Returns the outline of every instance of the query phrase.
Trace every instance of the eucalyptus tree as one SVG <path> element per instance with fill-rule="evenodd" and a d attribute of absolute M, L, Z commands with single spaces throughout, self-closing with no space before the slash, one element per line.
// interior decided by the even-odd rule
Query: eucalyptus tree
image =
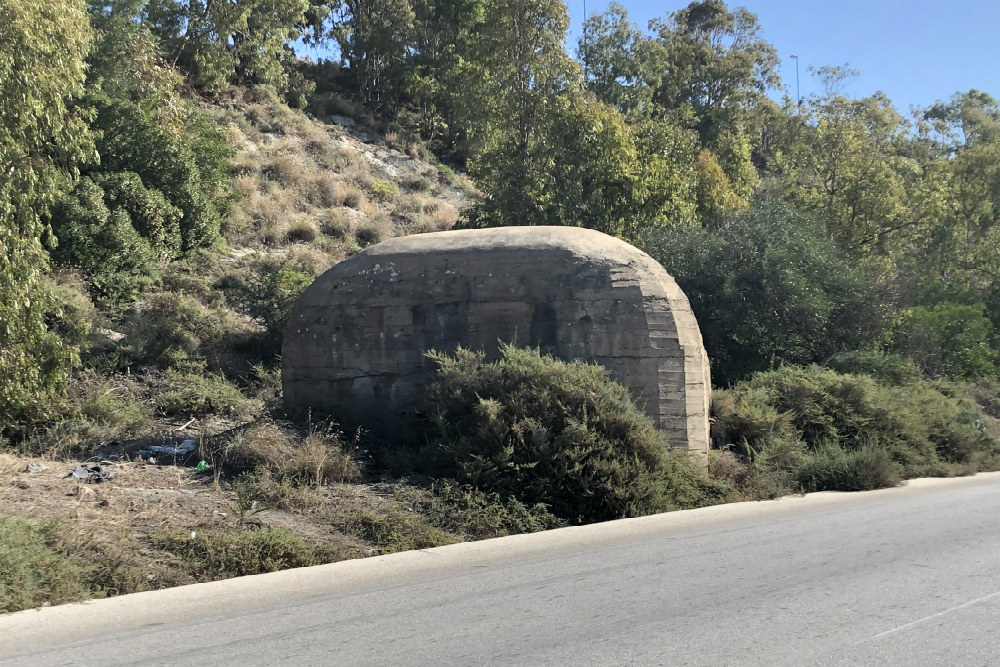
<path fill-rule="evenodd" d="M 83 91 L 86 53 L 92 37 L 83 0 L 7 0 L 0 4 L 0 43 L 17 46 L 0 52 L 0 433 L 17 420 L 37 415 L 44 397 L 59 390 L 76 353 L 46 326 L 46 315 L 53 303 L 43 284 L 48 265 L 42 237 L 48 237 L 43 219 L 59 192 L 67 186 L 78 163 L 94 156 L 84 115 L 74 110 L 73 102 Z"/>
<path fill-rule="evenodd" d="M 188 73 L 191 83 L 206 91 L 215 92 L 232 83 L 270 83 L 281 89 L 288 83 L 288 71 L 294 56 L 289 46 L 301 36 L 313 7 L 309 0 L 241 0 L 237 2 L 216 2 L 212 0 L 150 0 L 136 6 L 138 20 L 146 24 L 156 37 L 168 62 Z"/>

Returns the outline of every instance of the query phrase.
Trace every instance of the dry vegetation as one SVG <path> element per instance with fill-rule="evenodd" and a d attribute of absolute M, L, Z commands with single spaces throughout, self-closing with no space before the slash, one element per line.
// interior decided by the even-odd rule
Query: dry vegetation
<path fill-rule="evenodd" d="M 441 529 L 430 508 L 445 516 L 430 489 L 373 480 L 356 433 L 346 437 L 328 425 L 315 425 L 304 433 L 280 421 L 278 354 L 285 315 L 301 289 L 329 267 L 367 246 L 397 235 L 449 229 L 475 194 L 468 180 L 426 160 L 426 152 L 391 134 L 384 140 L 375 128 L 320 123 L 282 104 L 269 88 L 235 90 L 228 99 L 203 107 L 238 149 L 232 160 L 233 205 L 223 225 L 224 246 L 161 265 L 158 281 L 123 313 L 96 310 L 79 275 L 65 270 L 52 278 L 63 310 L 60 327 L 86 341 L 83 366 L 72 380 L 67 396 L 34 430 L 7 444 L 0 458 L 0 552 L 12 565 L 0 584 L 0 611 L 149 589 L 457 541 L 466 537 L 499 534 L 494 526 L 479 531 L 452 518 Z M 67 476 L 79 465 L 101 465 L 115 477 L 99 483 Z M 187 455 L 147 457 L 152 446 L 174 446 L 194 439 L 199 449 Z M 55 576 L 38 578 L 38 566 Z M 11 553 L 33 554 L 15 560 Z"/>

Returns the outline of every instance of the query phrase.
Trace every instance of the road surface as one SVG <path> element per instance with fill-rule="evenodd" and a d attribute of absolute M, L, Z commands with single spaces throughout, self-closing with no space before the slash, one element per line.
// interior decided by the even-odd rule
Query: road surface
<path fill-rule="evenodd" d="M 1000 657 L 1000 473 L 957 480 L 919 480 L 899 489 L 855 494 L 824 493 L 765 502 L 730 505 L 433 549 L 0 616 L 0 665 L 22 667 L 64 665 L 216 666 L 220 667 L 378 665 L 998 665 Z"/>

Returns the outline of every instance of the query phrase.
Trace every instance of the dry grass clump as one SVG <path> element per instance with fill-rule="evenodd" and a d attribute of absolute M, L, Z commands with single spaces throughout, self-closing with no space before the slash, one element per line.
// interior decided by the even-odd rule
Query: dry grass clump
<path fill-rule="evenodd" d="M 303 242 L 307 243 L 311 243 L 317 238 L 319 231 L 316 223 L 308 216 L 301 215 L 291 222 L 286 233 L 286 240 L 291 243 Z"/>
<path fill-rule="evenodd" d="M 354 216 L 351 210 L 341 207 L 327 209 L 320 212 L 317 218 L 319 229 L 323 234 L 337 240 L 345 240 L 353 236 L 354 222 Z"/>
<path fill-rule="evenodd" d="M 356 434 L 352 442 L 346 442 L 343 435 L 329 425 L 317 428 L 313 427 L 298 448 L 284 470 L 285 475 L 319 486 L 332 482 L 357 482 L 361 476 L 361 469 L 357 461 L 352 455 L 357 449 L 360 434 Z"/>
<path fill-rule="evenodd" d="M 311 245 L 296 245 L 289 249 L 286 262 L 287 266 L 296 270 L 316 276 L 321 275 L 335 263 L 331 256 L 321 248 Z"/>
<path fill-rule="evenodd" d="M 260 221 L 258 225 L 258 238 L 264 244 L 270 246 L 278 246 L 283 245 L 287 238 L 288 234 L 288 221 L 283 218 L 268 218 Z"/>
<path fill-rule="evenodd" d="M 307 181 L 315 170 L 314 166 L 307 167 L 306 163 L 296 155 L 285 153 L 280 153 L 270 157 L 264 164 L 262 172 L 266 178 L 276 181 L 286 186 L 298 186 Z"/>
<path fill-rule="evenodd" d="M 232 182 L 232 188 L 242 196 L 240 197 L 246 197 L 260 193 L 262 190 L 262 184 L 260 179 L 255 174 L 245 173 L 235 177 Z"/>
<path fill-rule="evenodd" d="M 438 202 L 436 206 L 427 216 L 427 231 L 442 231 L 450 229 L 454 226 L 458 219 L 460 214 L 454 206 L 447 202 Z"/>
<path fill-rule="evenodd" d="M 328 208 L 343 205 L 343 196 L 339 180 L 331 173 L 327 171 L 322 171 L 313 175 L 308 181 L 303 183 L 300 189 L 304 202 L 311 206 L 319 208 Z"/>
<path fill-rule="evenodd" d="M 254 424 L 228 442 L 221 450 L 221 463 L 238 470 L 252 470 L 261 467 L 274 471 L 280 471 L 293 456 L 295 449 L 294 431 L 267 419 Z M 213 453 L 208 454 L 214 458 Z"/>
<path fill-rule="evenodd" d="M 214 457 L 223 465 L 235 470 L 255 470 L 258 477 L 265 474 L 271 476 L 273 483 L 287 481 L 295 485 L 312 485 L 316 487 L 335 482 L 355 482 L 361 478 L 361 469 L 354 455 L 358 446 L 358 435 L 349 441 L 332 425 L 313 426 L 303 439 L 290 426 L 267 420 L 256 423 L 235 436 L 218 451 L 206 451 L 206 457 Z"/>
<path fill-rule="evenodd" d="M 362 190 L 358 187 L 352 184 L 345 182 L 340 182 L 336 197 L 340 200 L 340 205 L 356 210 L 363 210 L 368 203 L 367 198 Z"/>
<path fill-rule="evenodd" d="M 360 247 L 364 248 L 395 236 L 395 226 L 389 216 L 382 212 L 359 223 L 355 231 L 355 240 Z"/>

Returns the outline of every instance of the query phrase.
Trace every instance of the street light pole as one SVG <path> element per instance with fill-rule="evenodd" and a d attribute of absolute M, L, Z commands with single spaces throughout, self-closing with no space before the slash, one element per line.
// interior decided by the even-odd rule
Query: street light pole
<path fill-rule="evenodd" d="M 799 84 L 799 57 L 796 55 L 790 55 L 790 59 L 791 58 L 795 60 L 796 68 L 796 102 L 797 106 L 801 106 L 801 98 Z"/>

